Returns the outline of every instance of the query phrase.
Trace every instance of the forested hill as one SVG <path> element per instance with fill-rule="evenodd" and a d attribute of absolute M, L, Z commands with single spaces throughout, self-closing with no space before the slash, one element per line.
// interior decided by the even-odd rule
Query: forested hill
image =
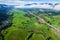
<path fill-rule="evenodd" d="M 10 18 L 12 14 L 8 14 L 9 10 L 11 10 L 15 7 L 11 6 L 9 6 L 4 4 L 0 4 L 0 26 L 2 26 L 3 26 L 3 27 L 8 25 L 9 21 L 8 18 Z M 1 27 L 0 27 L 0 31 L 1 31 Z M 7 21 L 7 22 L 6 23 L 6 21 Z"/>

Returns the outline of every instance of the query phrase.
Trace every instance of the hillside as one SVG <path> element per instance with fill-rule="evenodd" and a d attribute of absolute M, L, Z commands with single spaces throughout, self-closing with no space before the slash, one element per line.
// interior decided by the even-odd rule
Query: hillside
<path fill-rule="evenodd" d="M 50 10 L 51 11 L 43 10 L 42 12 L 41 10 L 32 10 L 32 11 L 30 11 L 31 12 L 34 14 L 34 15 L 30 14 L 29 11 L 25 11 L 20 9 L 14 9 L 14 10 L 11 10 L 7 12 L 7 14 L 14 14 L 8 17 L 8 18 L 6 19 L 6 21 L 8 20 L 8 21 L 11 21 L 12 24 L 8 26 L 8 28 L 1 30 L 1 34 L 3 35 L 1 37 L 3 37 L 4 40 L 60 40 L 59 36 L 57 35 L 56 30 L 47 25 L 44 23 L 38 21 L 38 18 L 36 16 L 42 17 L 44 20 L 50 24 L 58 25 L 59 26 L 60 21 L 58 21 L 59 20 L 59 15 L 51 15 L 55 13 L 57 14 L 58 13 L 59 14 L 58 10 L 57 12 L 54 11 L 53 12 Z M 35 17 L 34 15 L 36 15 Z M 56 20 L 56 18 L 58 19 Z M 6 25 L 5 27 L 7 27 Z M 36 12 L 36 11 L 38 11 Z M 11 16 L 13 16 L 11 17 Z M 55 18 L 53 19 L 53 18 Z M 40 21 L 42 21 L 40 20 Z M 53 20 L 55 20 L 53 21 Z M 31 10 L 31 9 L 30 9 Z M 6 22 L 5 22 L 6 23 Z M 4 25 L 4 24 L 3 24 Z M 1 27 L 2 27 L 2 26 Z M 1 40 L 2 40 L 2 39 Z"/>

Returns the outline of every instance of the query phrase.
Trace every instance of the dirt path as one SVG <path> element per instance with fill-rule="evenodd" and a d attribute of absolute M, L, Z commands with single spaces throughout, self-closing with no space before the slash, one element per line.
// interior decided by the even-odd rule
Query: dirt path
<path fill-rule="evenodd" d="M 36 15 L 29 11 L 28 10 L 29 13 L 37 18 L 38 18 L 38 19 L 40 23 L 43 23 L 54 29 L 55 29 L 55 30 L 60 32 L 60 29 L 56 26 L 52 25 L 48 23 L 42 18 Z"/>

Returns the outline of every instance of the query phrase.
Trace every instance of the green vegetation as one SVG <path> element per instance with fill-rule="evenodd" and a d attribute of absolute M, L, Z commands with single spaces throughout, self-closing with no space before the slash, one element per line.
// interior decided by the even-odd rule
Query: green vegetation
<path fill-rule="evenodd" d="M 5 40 L 25 40 L 29 36 L 29 34 L 33 33 L 33 35 L 28 40 L 60 40 L 55 33 L 55 31 L 47 25 L 45 24 L 38 23 L 38 20 L 36 19 L 36 17 L 33 16 L 33 14 L 31 18 L 27 16 L 26 14 L 29 14 L 28 12 L 24 12 L 25 11 L 17 10 L 17 9 L 13 10 L 8 13 L 13 13 L 13 20 L 12 20 L 12 24 L 11 27 L 9 27 L 8 29 L 2 31 L 3 35 L 4 35 L 4 38 Z M 46 20 L 50 22 L 51 21 L 52 22 L 53 19 L 50 19 L 50 17 L 47 16 L 44 17 L 46 21 Z M 55 22 L 55 23 L 59 23 L 59 22 L 55 22 L 55 20 L 53 23 Z M 26 15 L 26 16 L 25 15 Z M 56 17 L 55 17 L 56 18 Z M 58 20 L 57 20 L 58 21 Z"/>
<path fill-rule="evenodd" d="M 57 16 L 43 16 L 44 19 L 51 24 L 55 25 L 56 26 L 60 26 L 60 15 L 55 15 Z"/>
<path fill-rule="evenodd" d="M 13 27 L 9 29 L 7 35 L 5 35 L 5 40 L 24 40 L 27 36 L 29 33 L 28 34 L 27 30 L 23 30 Z"/>

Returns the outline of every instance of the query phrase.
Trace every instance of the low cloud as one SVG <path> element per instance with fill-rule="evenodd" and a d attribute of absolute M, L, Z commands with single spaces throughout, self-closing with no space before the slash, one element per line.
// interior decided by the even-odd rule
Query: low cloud
<path fill-rule="evenodd" d="M 54 8 L 53 6 L 46 4 L 42 5 L 40 4 L 34 5 L 36 4 L 30 4 L 32 5 L 23 6 L 25 5 L 15 6 L 15 8 L 46 8 L 51 9 L 60 10 L 60 4 L 55 6 Z"/>
<path fill-rule="evenodd" d="M 46 4 L 42 5 L 38 4 L 37 5 L 31 4 L 33 5 L 28 6 L 30 5 L 26 6 L 23 5 L 22 7 L 22 5 L 18 6 L 14 6 L 17 8 L 53 8 L 51 6 Z"/>
<path fill-rule="evenodd" d="M 57 7 L 56 5 L 54 9 L 56 10 L 60 10 L 60 5 L 57 5 Z"/>

